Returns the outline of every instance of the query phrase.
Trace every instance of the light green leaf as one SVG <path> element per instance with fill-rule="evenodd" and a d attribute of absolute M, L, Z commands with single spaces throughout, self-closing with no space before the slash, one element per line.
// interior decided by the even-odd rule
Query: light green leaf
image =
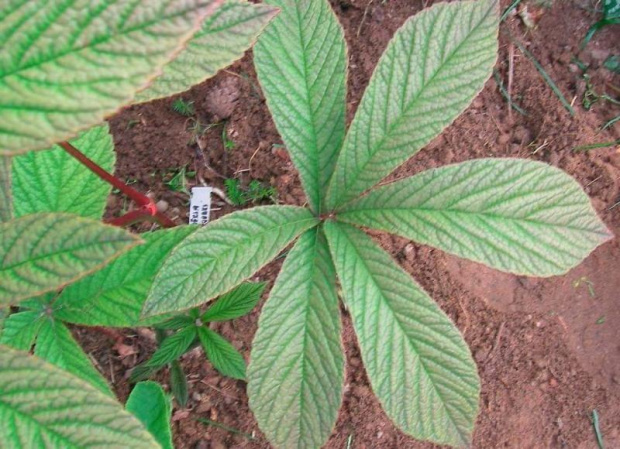
<path fill-rule="evenodd" d="M 245 380 L 246 365 L 243 356 L 224 338 L 215 332 L 205 327 L 198 327 L 198 336 L 207 358 L 222 375 L 241 380 Z"/>
<path fill-rule="evenodd" d="M 0 345 L 6 345 L 18 350 L 29 351 L 34 344 L 37 335 L 46 317 L 39 311 L 28 310 L 10 314 L 4 323 L 4 328 L 0 340 Z"/>
<path fill-rule="evenodd" d="M 405 432 L 418 439 L 457 446 L 468 446 L 477 414 L 480 385 L 475 364 L 467 346 L 458 330 L 432 299 L 376 244 L 364 232 L 345 224 L 326 222 L 325 230 L 344 296 L 359 343 L 364 364 L 374 391 L 390 419 Z"/>
<path fill-rule="evenodd" d="M 143 310 L 143 316 L 151 316 L 174 311 L 179 311 L 199 305 L 230 290 L 253 274 L 272 259 L 301 233 L 319 222 L 307 209 L 291 206 L 263 206 L 233 213 L 210 223 L 187 238 L 171 253 L 156 278 Z"/>
<path fill-rule="evenodd" d="M 196 326 L 191 326 L 181 330 L 170 336 L 166 337 L 150 359 L 146 362 L 136 367 L 132 373 L 131 380 L 136 381 L 146 378 L 165 365 L 174 361 L 184 354 L 190 347 L 193 342 L 196 338 Z"/>
<path fill-rule="evenodd" d="M 380 60 L 358 108 L 336 165 L 327 200 L 330 209 L 339 207 L 374 185 L 427 144 L 458 116 L 480 91 L 491 74 L 496 59 L 498 23 L 497 0 L 477 0 L 436 4 L 410 19 L 397 31 Z"/>
<path fill-rule="evenodd" d="M 92 364 L 88 357 L 83 351 L 79 344 L 75 341 L 68 328 L 63 324 L 48 318 L 44 320 L 38 333 L 35 349 L 35 354 L 50 363 L 82 379 L 92 385 L 105 394 L 113 398 L 114 396 L 107 382 Z"/>
<path fill-rule="evenodd" d="M 578 264 L 597 246 L 613 236 L 597 216 L 588 198 L 576 181 L 562 171 L 543 163 L 517 159 L 481 159 L 426 171 L 412 177 L 379 188 L 348 205 L 337 217 L 342 221 L 388 231 L 436 247 L 456 255 L 479 262 L 500 270 L 524 275 L 547 276 L 561 274 Z"/>
<path fill-rule="evenodd" d="M 292 0 L 268 0 L 267 3 L 281 8 L 281 12 L 260 37 L 254 51 L 255 63 L 259 80 L 277 128 L 299 173 L 310 206 L 313 211 L 321 211 L 324 197 L 345 132 L 345 110 L 347 59 L 343 31 L 327 0 L 302 1 Z"/>
<path fill-rule="evenodd" d="M 26 353 L 3 346 L 0 350 L 0 432 L 3 448 L 65 448 L 72 449 L 114 447 L 132 449 L 153 449 L 158 445 L 137 419 L 127 412 L 113 399 L 86 382 L 56 367 Z"/>
<path fill-rule="evenodd" d="M 260 317 L 258 330 L 252 345 L 251 362 L 248 369 L 248 393 L 250 405 L 261 429 L 275 446 L 285 448 L 318 448 L 324 444 L 333 430 L 342 397 L 344 370 L 344 358 L 340 333 L 341 329 L 337 294 L 335 289 L 336 277 L 323 232 L 317 229 L 305 232 L 287 257 L 269 298 L 264 306 Z"/>
<path fill-rule="evenodd" d="M 41 213 L 27 216 L 0 224 L 0 253 L 3 257 L 0 267 L 0 305 L 15 304 L 23 299 L 56 289 L 78 279 L 99 268 L 123 252 L 141 242 L 139 238 L 124 230 L 87 219 L 65 214 L 51 213 Z"/>
<path fill-rule="evenodd" d="M 172 408 L 169 397 L 164 392 L 161 386 L 155 382 L 149 381 L 138 383 L 133 389 L 126 403 L 126 410 L 138 418 L 159 444 L 162 449 L 173 449 L 172 436 L 170 425 Z"/>
<path fill-rule="evenodd" d="M 130 327 L 137 325 L 142 307 L 156 274 L 171 251 L 176 245 L 198 228 L 185 226 L 142 234 L 145 243 L 129 251 L 101 270 L 65 288 L 56 303 L 55 316 L 65 321 L 89 326 Z"/>
<path fill-rule="evenodd" d="M 260 299 L 266 285 L 264 282 L 256 283 L 251 283 L 247 282 L 240 285 L 231 291 L 222 296 L 202 315 L 201 319 L 203 322 L 224 321 L 234 319 L 245 315 L 251 311 Z"/>
<path fill-rule="evenodd" d="M 13 217 L 12 211 L 13 203 L 12 199 L 11 176 L 11 165 L 12 159 L 9 157 L 0 156 L 0 223 L 3 222 L 8 221 Z"/>
<path fill-rule="evenodd" d="M 15 215 L 18 217 L 37 212 L 67 212 L 95 219 L 101 219 L 105 207 L 107 198 L 111 191 L 111 185 L 103 181 L 96 175 L 58 146 L 54 146 L 50 150 L 42 152 L 32 152 L 13 158 L 13 190 Z M 109 172 L 113 171 L 115 159 L 114 147 L 108 124 L 89 129 L 71 141 L 73 145 L 105 170 Z"/>
<path fill-rule="evenodd" d="M 253 4 L 243 0 L 226 0 L 222 6 L 212 15 L 205 20 L 201 28 L 193 37 L 175 59 L 164 67 L 163 74 L 157 78 L 147 89 L 139 93 L 135 99 L 139 102 L 147 101 L 181 92 L 213 76 L 219 71 L 242 57 L 245 51 L 252 46 L 259 34 L 274 16 L 278 10 L 263 4 Z"/>
<path fill-rule="evenodd" d="M 0 40 L 4 48 L 0 55 L 0 155 L 9 155 L 48 147 L 54 143 L 72 137 L 80 130 L 101 122 L 105 117 L 132 100 L 137 90 L 144 88 L 169 60 L 173 58 L 197 29 L 210 8 L 218 2 L 211 0 L 151 0 L 147 2 L 132 0 L 71 0 L 60 3 L 55 1 L 5 0 L 0 15 Z"/>

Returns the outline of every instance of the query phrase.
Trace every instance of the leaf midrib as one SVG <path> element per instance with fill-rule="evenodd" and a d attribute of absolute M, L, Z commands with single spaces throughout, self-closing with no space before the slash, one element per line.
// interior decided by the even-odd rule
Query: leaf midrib
<path fill-rule="evenodd" d="M 510 218 L 494 213 L 476 212 L 464 210 L 452 209 L 439 209 L 419 207 L 409 207 L 404 206 L 400 207 L 391 207 L 387 208 L 381 207 L 377 208 L 365 207 L 355 208 L 341 212 L 336 216 L 344 217 L 358 213 L 363 213 L 367 214 L 376 213 L 409 213 L 422 212 L 430 215 L 437 214 L 449 214 L 471 216 L 480 216 L 498 221 L 522 222 L 528 223 L 543 227 L 558 228 L 567 229 L 575 231 L 586 231 L 596 235 L 604 236 L 606 234 L 594 232 L 585 228 L 581 228 L 570 224 L 564 225 L 549 223 L 543 221 L 530 218 Z M 409 226 L 409 223 L 404 224 Z"/>
<path fill-rule="evenodd" d="M 427 367 L 417 348 L 413 344 L 402 326 L 401 320 L 397 318 L 400 315 L 396 313 L 389 300 L 386 300 L 383 290 L 379 285 L 365 261 L 354 242 L 350 239 L 348 234 L 340 228 L 338 224 L 338 232 L 346 238 L 354 252 L 357 258 L 363 266 L 368 274 L 368 277 L 380 293 L 384 300 L 382 303 L 390 310 L 401 332 L 404 336 L 408 346 L 414 351 L 427 379 L 432 386 L 433 390 L 440 399 L 441 407 L 445 410 L 446 414 L 449 418 L 450 422 L 463 442 L 467 442 L 467 435 L 464 435 L 454 421 L 452 413 L 448 411 L 443 395 L 438 390 L 433 379 L 429 374 Z M 402 271 L 401 267 L 395 264 L 392 259 L 395 268 Z M 410 281 L 411 280 L 408 274 L 404 273 Z M 364 358 L 364 354 L 362 350 L 362 358 Z M 384 251 L 380 247 L 379 251 Z"/>
<path fill-rule="evenodd" d="M 415 105 L 422 95 L 435 80 L 438 75 L 449 63 L 454 56 L 461 48 L 487 19 L 489 12 L 487 12 L 447 57 L 441 65 L 432 75 L 428 81 L 421 87 L 418 92 L 405 107 L 398 117 L 389 125 L 389 129 L 379 140 L 368 153 L 370 154 L 363 163 L 361 167 L 357 166 L 345 188 L 338 190 L 346 190 L 355 184 L 361 173 L 365 171 L 366 166 L 370 163 L 379 150 L 390 137 L 396 128 L 400 127 L 401 122 L 405 120 L 408 113 Z M 350 134 L 348 131 L 343 146 L 343 155 L 350 146 Z M 333 209 L 338 209 L 351 200 L 343 200 L 342 196 L 334 205 Z M 374 82 L 374 73 L 370 83 Z M 382 56 L 377 66 L 381 65 Z M 350 129 L 356 124 L 354 122 Z M 355 117 L 357 120 L 357 111 Z"/>
<path fill-rule="evenodd" d="M 201 257 L 207 261 L 203 263 L 190 274 L 186 276 L 180 281 L 176 281 L 174 286 L 170 288 L 164 293 L 158 296 L 165 297 L 172 291 L 178 288 L 180 284 L 185 284 L 188 280 L 194 276 L 199 272 L 204 271 L 204 268 L 218 262 L 224 255 L 237 250 L 239 246 L 245 245 L 247 241 L 256 240 L 260 239 L 263 236 L 286 226 L 297 225 L 307 221 L 316 221 L 315 217 L 306 218 L 287 222 L 283 225 L 265 228 L 260 232 L 251 236 L 248 236 L 238 240 L 236 245 L 230 246 L 215 257 L 207 255 Z M 200 293 L 199 291 L 191 297 L 191 300 L 195 299 Z M 204 240 L 200 241 L 195 243 L 204 243 Z M 171 254 L 169 258 L 175 254 Z"/>
<path fill-rule="evenodd" d="M 71 49 L 55 54 L 51 57 L 21 66 L 19 66 L 9 72 L 0 73 L 0 80 L 21 72 L 50 63 L 73 53 L 78 53 L 86 49 L 93 49 L 97 46 L 108 42 L 122 36 L 128 35 L 132 33 L 142 31 L 154 25 L 186 15 L 192 11 L 200 9 L 197 4 L 196 8 L 191 8 L 172 14 L 168 14 L 126 29 L 121 32 L 116 31 L 101 38 L 90 41 L 83 45 L 75 47 L 71 47 Z"/>
<path fill-rule="evenodd" d="M 4 265 L 0 267 L 0 274 L 6 271 L 13 270 L 27 264 L 32 264 L 44 259 L 54 258 L 69 253 L 86 249 L 94 246 L 99 247 L 108 244 L 112 245 L 118 243 L 125 243 L 130 247 L 136 246 L 139 242 L 138 240 L 130 238 L 125 240 L 121 239 L 101 242 L 95 242 L 88 244 L 76 246 L 69 249 L 65 249 L 64 250 L 42 255 L 37 257 L 27 257 L 24 261 L 10 265 Z M 117 250 L 112 254 L 104 258 L 99 260 L 99 264 L 114 258 L 118 255 L 122 254 L 126 248 L 122 248 Z M 78 260 L 82 261 L 79 257 Z"/>

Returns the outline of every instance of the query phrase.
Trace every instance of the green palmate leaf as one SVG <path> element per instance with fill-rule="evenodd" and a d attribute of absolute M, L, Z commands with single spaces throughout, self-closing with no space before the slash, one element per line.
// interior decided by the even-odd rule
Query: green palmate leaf
<path fill-rule="evenodd" d="M 611 234 L 597 216 L 588 198 L 576 181 L 562 171 L 543 163 L 516 159 L 481 159 L 426 171 L 412 177 L 379 188 L 348 205 L 338 216 L 338 220 L 388 231 L 484 264 L 503 271 L 526 275 L 547 276 L 561 274 L 576 265 L 596 247 L 610 238 Z"/>
<path fill-rule="evenodd" d="M 246 366 L 245 361 L 242 355 L 224 338 L 215 332 L 205 327 L 198 327 L 198 336 L 202 346 L 208 359 L 213 365 L 222 375 L 241 380 L 245 380 Z"/>
<path fill-rule="evenodd" d="M 0 346 L 0 435 L 2 435 L 2 448 L 87 448 L 96 447 L 139 448 L 152 449 L 158 445 L 137 419 L 127 412 L 113 399 L 82 380 L 27 353 Z"/>
<path fill-rule="evenodd" d="M 49 213 L 41 213 L 27 216 L 0 224 L 0 254 L 4 255 L 0 267 L 0 305 L 14 304 L 23 299 L 62 287 L 66 284 L 78 279 L 100 267 L 123 252 L 140 243 L 140 239 L 126 231 L 91 220 L 65 214 Z"/>
<path fill-rule="evenodd" d="M 395 424 L 414 437 L 439 443 L 462 446 L 468 445 L 477 413 L 480 386 L 476 367 L 465 342 L 452 322 L 416 283 L 378 246 L 363 232 L 348 225 L 329 222 L 324 226 L 336 268 L 360 347 L 364 364 L 374 391 L 386 412 Z"/>
<path fill-rule="evenodd" d="M 201 318 L 203 322 L 218 321 L 224 321 L 234 319 L 245 315 L 253 309 L 259 300 L 266 285 L 263 281 L 259 283 L 244 283 L 240 285 L 220 298 L 203 314 Z"/>
<path fill-rule="evenodd" d="M 35 341 L 37 335 L 46 317 L 39 311 L 28 310 L 11 314 L 4 322 L 4 329 L 0 338 L 0 345 L 6 345 L 18 350 L 29 351 L 32 347 Z"/>
<path fill-rule="evenodd" d="M 156 278 L 144 308 L 143 315 L 149 316 L 192 308 L 228 291 L 250 276 L 272 259 L 293 240 L 304 231 L 317 224 L 318 220 L 306 209 L 292 206 L 263 206 L 230 214 L 202 228 L 187 238 L 171 253 Z"/>
<path fill-rule="evenodd" d="M 79 130 L 98 123 L 121 106 L 130 102 L 137 90 L 144 87 L 178 51 L 197 29 L 202 19 L 217 0 L 151 0 L 147 2 L 132 0 L 71 0 L 64 2 L 34 2 L 27 0 L 6 0 L 0 13 L 0 41 L 4 45 L 0 56 L 0 155 L 9 155 L 47 147 L 56 142 L 73 136 Z"/>
<path fill-rule="evenodd" d="M 354 198 L 378 182 L 434 138 L 463 111 L 480 90 L 491 74 L 496 59 L 498 22 L 497 0 L 477 0 L 438 4 L 423 11 L 410 19 L 397 31 L 377 66 L 350 128 L 338 160 L 328 195 L 329 208 L 335 208 Z"/>
<path fill-rule="evenodd" d="M 146 242 L 123 255 L 103 269 L 64 289 L 57 301 L 55 316 L 65 321 L 83 325 L 117 327 L 131 327 L 138 323 L 141 310 L 149 290 L 157 272 L 172 249 L 180 242 L 197 229 L 196 227 L 179 227 L 140 235 Z"/>
<path fill-rule="evenodd" d="M 104 378 L 94 367 L 88 357 L 83 351 L 79 344 L 75 341 L 68 328 L 63 324 L 48 318 L 43 320 L 43 322 L 38 333 L 35 349 L 35 354 L 50 363 L 82 379 L 95 387 L 100 391 L 114 398 L 114 396 L 109 386 Z"/>
<path fill-rule="evenodd" d="M 126 404 L 126 410 L 138 418 L 159 444 L 162 449 L 173 449 L 172 436 L 170 425 L 172 407 L 169 398 L 165 393 L 160 385 L 155 382 L 148 381 L 138 383 L 131 392 Z"/>
<path fill-rule="evenodd" d="M 274 445 L 284 448 L 318 448 L 325 443 L 334 426 L 341 401 L 344 371 L 344 359 L 340 333 L 340 323 L 337 293 L 335 289 L 336 277 L 323 232 L 314 228 L 302 236 L 288 256 L 268 300 L 262 310 L 257 333 L 254 339 L 250 365 L 248 371 L 248 392 L 250 404 L 261 429 Z"/>
<path fill-rule="evenodd" d="M 292 0 L 270 0 L 266 2 L 281 8 L 281 12 L 261 36 L 254 50 L 257 73 L 278 130 L 284 141 L 297 168 L 311 208 L 315 211 L 320 211 L 329 180 L 345 133 L 345 108 L 347 63 L 345 43 L 342 30 L 327 0 L 302 1 Z"/>
<path fill-rule="evenodd" d="M 192 343 L 196 338 L 196 326 L 191 326 L 181 330 L 170 336 L 164 339 L 160 346 L 149 360 L 143 364 L 135 368 L 131 376 L 131 381 L 137 381 L 146 378 L 165 365 L 172 362 L 177 359 L 189 349 Z"/>
<path fill-rule="evenodd" d="M 185 408 L 188 401 L 188 384 L 186 376 L 181 365 L 177 359 L 170 363 L 170 389 L 179 406 Z"/>
<path fill-rule="evenodd" d="M 0 156 L 0 223 L 10 220 L 12 217 L 12 199 L 11 176 L 11 164 L 12 160 L 8 157 Z"/>
<path fill-rule="evenodd" d="M 13 190 L 15 215 L 19 217 L 28 214 L 39 212 L 68 212 L 100 220 L 106 205 L 106 201 L 112 186 L 105 182 L 58 146 L 54 146 L 50 151 L 28 153 L 14 158 L 13 165 Z M 113 170 L 115 160 L 114 147 L 108 124 L 89 129 L 70 142 L 109 173 Z"/>
<path fill-rule="evenodd" d="M 244 52 L 252 45 L 259 34 L 278 11 L 266 5 L 258 5 L 250 3 L 245 0 L 226 0 L 222 6 L 212 15 L 205 20 L 201 28 L 172 62 L 164 67 L 163 74 L 156 79 L 148 88 L 137 95 L 137 101 L 146 101 L 184 91 L 214 75 L 220 70 L 242 57 Z"/>

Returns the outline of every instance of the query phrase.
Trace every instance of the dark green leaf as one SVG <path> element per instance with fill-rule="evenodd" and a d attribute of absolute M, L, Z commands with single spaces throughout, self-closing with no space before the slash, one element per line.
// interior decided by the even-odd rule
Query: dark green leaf
<path fill-rule="evenodd" d="M 150 381 L 136 383 L 126 403 L 126 410 L 138 418 L 159 444 L 162 449 L 173 449 L 172 434 L 170 426 L 172 409 L 169 398 L 158 383 Z"/>
<path fill-rule="evenodd" d="M 253 309 L 259 300 L 266 285 L 263 281 L 259 283 L 246 283 L 242 284 L 220 298 L 202 315 L 201 319 L 203 322 L 220 321 L 224 321 L 234 319 L 245 315 Z"/>
<path fill-rule="evenodd" d="M 196 337 L 196 327 L 193 326 L 182 329 L 176 333 L 166 338 L 148 361 L 134 369 L 131 376 L 131 381 L 136 381 L 142 379 L 143 374 L 142 369 L 149 368 L 148 372 L 153 373 L 152 369 L 157 370 L 167 364 L 177 359 L 187 351 Z M 137 371 L 136 368 L 144 367 Z"/>
<path fill-rule="evenodd" d="M 181 365 L 177 359 L 170 363 L 170 389 L 179 406 L 185 409 L 188 399 L 188 384 L 186 376 Z"/>
<path fill-rule="evenodd" d="M 50 149 L 36 152 L 32 151 L 14 158 L 12 172 L 14 204 L 15 215 L 19 217 L 38 212 L 65 212 L 95 219 L 101 219 L 111 188 L 110 184 L 102 180 L 59 146 L 54 146 Z M 113 171 L 115 159 L 114 146 L 108 124 L 93 127 L 82 133 L 70 142 L 85 155 L 109 173 Z"/>
<path fill-rule="evenodd" d="M 114 397 L 107 382 L 92 364 L 92 363 L 80 346 L 75 340 L 66 326 L 60 322 L 48 318 L 43 321 L 36 340 L 35 354 L 50 363 L 84 380 L 94 386 L 105 394 Z"/>
<path fill-rule="evenodd" d="M 245 380 L 246 365 L 243 356 L 224 338 L 215 332 L 205 327 L 198 327 L 198 336 L 202 346 L 208 359 L 221 374 L 236 379 Z"/>

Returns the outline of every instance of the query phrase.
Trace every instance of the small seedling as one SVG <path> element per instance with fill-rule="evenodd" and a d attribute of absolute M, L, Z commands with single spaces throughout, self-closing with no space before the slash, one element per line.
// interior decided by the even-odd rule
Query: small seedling
<path fill-rule="evenodd" d="M 603 0 L 602 5 L 602 18 L 591 26 L 587 32 L 581 45 L 582 49 L 586 47 L 596 32 L 607 26 L 616 24 L 620 24 L 620 0 Z"/>
<path fill-rule="evenodd" d="M 163 182 L 171 191 L 184 193 L 189 195 L 189 191 L 187 188 L 187 178 L 192 178 L 196 176 L 196 172 L 187 170 L 187 166 L 184 166 L 179 169 L 170 173 L 173 176 L 168 180 Z"/>
<path fill-rule="evenodd" d="M 239 180 L 235 178 L 229 178 L 224 180 L 224 182 L 226 189 L 226 194 L 231 203 L 236 206 L 243 206 L 249 203 L 259 203 L 266 200 L 274 201 L 277 194 L 276 188 L 272 186 L 266 186 L 258 180 L 251 180 L 246 190 L 242 187 Z"/>
<path fill-rule="evenodd" d="M 221 134 L 222 141 L 225 151 L 230 151 L 234 149 L 235 147 L 235 143 L 230 138 L 227 131 L 226 125 L 224 122 L 222 129 L 222 136 Z"/>
<path fill-rule="evenodd" d="M 187 101 L 182 98 L 176 98 L 173 102 L 171 107 L 173 111 L 185 117 L 191 117 L 195 115 L 194 101 Z"/>
<path fill-rule="evenodd" d="M 160 332 L 159 347 L 148 361 L 135 367 L 129 380 L 136 382 L 148 378 L 167 365 L 177 362 L 180 357 L 197 345 L 201 345 L 207 358 L 222 375 L 241 380 L 245 379 L 246 366 L 243 357 L 231 344 L 218 334 L 209 328 L 209 323 L 235 319 L 250 313 L 260 298 L 265 286 L 265 283 L 245 283 L 220 298 L 203 313 L 197 308 L 190 310 L 187 314 L 179 315 L 154 325 Z M 182 385 L 186 383 L 178 376 L 174 383 Z M 181 386 L 175 389 L 183 391 L 187 389 Z M 183 397 L 178 402 L 184 404 Z M 178 364 L 176 370 L 181 369 Z"/>
<path fill-rule="evenodd" d="M 584 276 L 574 281 L 573 284 L 574 288 L 576 289 L 583 285 L 585 285 L 587 288 L 590 296 L 593 298 L 595 297 L 594 284 L 594 283 L 590 281 L 587 277 Z"/>

